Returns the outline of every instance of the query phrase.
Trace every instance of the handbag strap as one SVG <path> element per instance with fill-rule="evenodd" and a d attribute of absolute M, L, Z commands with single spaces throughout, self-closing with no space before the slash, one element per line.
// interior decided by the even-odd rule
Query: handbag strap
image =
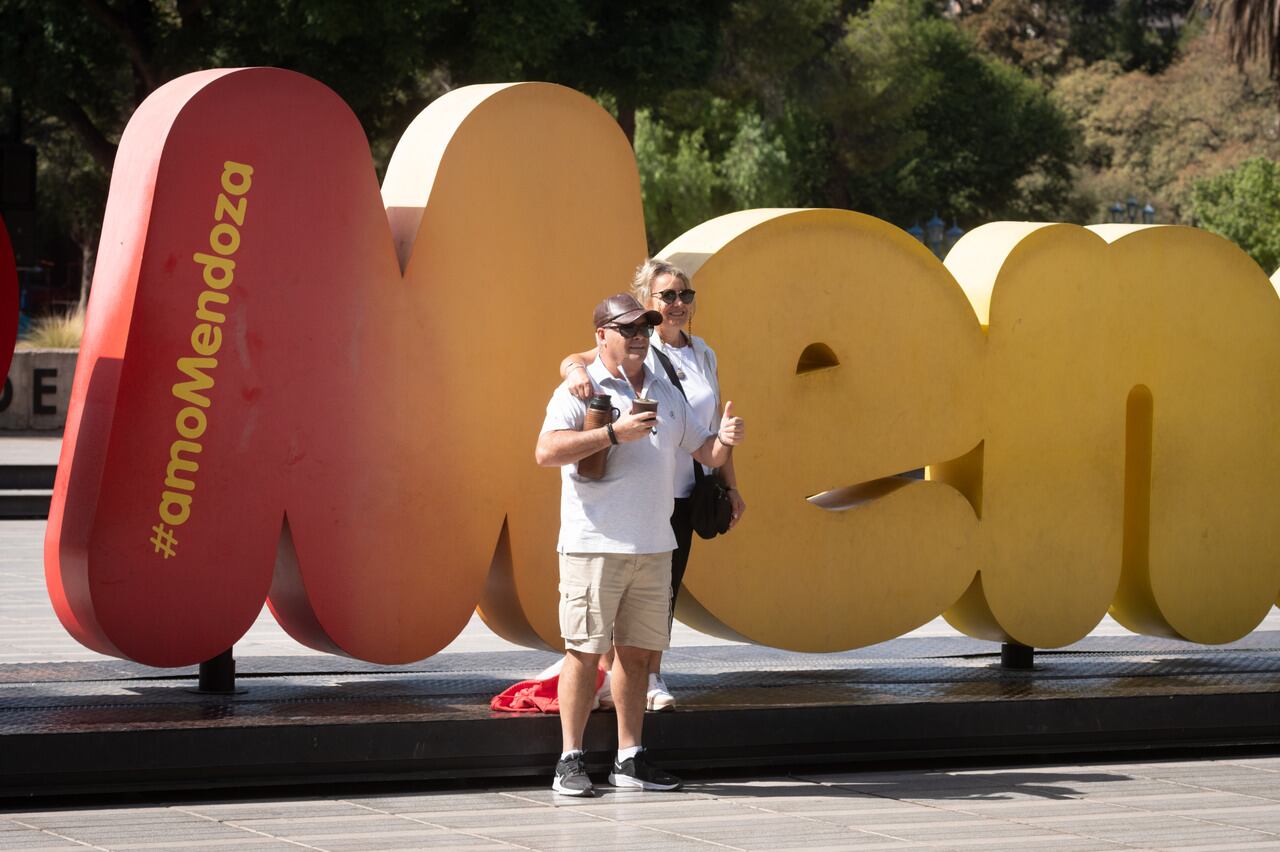
<path fill-rule="evenodd" d="M 687 401 L 687 395 L 684 390 L 677 374 L 670 360 L 666 354 L 662 352 L 660 348 L 654 347 L 653 351 L 655 355 L 667 374 L 670 380 L 676 387 Z M 693 463 L 695 478 L 695 486 L 706 475 L 702 469 L 702 465 L 694 458 Z"/>

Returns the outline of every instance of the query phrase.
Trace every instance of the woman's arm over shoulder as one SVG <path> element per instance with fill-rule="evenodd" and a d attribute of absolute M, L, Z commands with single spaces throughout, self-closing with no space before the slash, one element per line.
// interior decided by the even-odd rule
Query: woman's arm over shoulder
<path fill-rule="evenodd" d="M 565 357 L 560 363 L 559 370 L 562 378 L 566 378 L 568 372 L 579 367 L 584 367 L 592 362 L 596 356 L 597 351 L 595 348 L 578 353 L 573 353 Z"/>
<path fill-rule="evenodd" d="M 594 391 L 592 382 L 587 371 L 587 365 L 591 363 L 596 356 L 596 350 L 592 349 L 579 353 L 571 354 L 565 357 L 560 364 L 560 375 L 564 379 L 569 392 L 579 399 L 588 400 Z"/>

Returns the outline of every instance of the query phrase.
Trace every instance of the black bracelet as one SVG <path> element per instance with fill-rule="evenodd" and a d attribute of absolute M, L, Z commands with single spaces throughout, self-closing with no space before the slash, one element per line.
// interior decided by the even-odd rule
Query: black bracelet
<path fill-rule="evenodd" d="M 612 445 L 617 445 L 619 443 L 611 423 L 604 424 L 610 440 Z"/>

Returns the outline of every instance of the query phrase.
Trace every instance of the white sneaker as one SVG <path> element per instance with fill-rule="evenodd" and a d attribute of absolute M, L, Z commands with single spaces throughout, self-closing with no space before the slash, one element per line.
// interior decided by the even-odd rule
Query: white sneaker
<path fill-rule="evenodd" d="M 595 694 L 595 699 L 593 703 L 593 709 L 615 709 L 615 704 L 611 689 L 611 673 L 605 671 L 605 676 L 602 684 Z"/>
<path fill-rule="evenodd" d="M 675 700 L 669 691 L 663 679 L 660 674 L 650 673 L 649 677 L 646 704 L 646 710 L 655 712 L 675 710 Z"/>

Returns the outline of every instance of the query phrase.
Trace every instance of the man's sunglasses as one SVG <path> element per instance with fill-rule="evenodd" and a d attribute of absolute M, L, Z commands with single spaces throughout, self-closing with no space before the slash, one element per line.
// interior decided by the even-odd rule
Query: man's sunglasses
<path fill-rule="evenodd" d="M 684 304 L 690 304 L 695 300 L 696 291 L 691 289 L 686 289 L 682 291 L 676 291 L 669 289 L 652 294 L 657 298 L 661 300 L 667 305 L 671 305 L 678 299 Z"/>
<path fill-rule="evenodd" d="M 632 339 L 641 333 L 646 337 L 651 337 L 653 326 L 646 322 L 639 323 L 626 325 L 610 325 L 606 327 L 614 330 L 625 339 Z"/>

